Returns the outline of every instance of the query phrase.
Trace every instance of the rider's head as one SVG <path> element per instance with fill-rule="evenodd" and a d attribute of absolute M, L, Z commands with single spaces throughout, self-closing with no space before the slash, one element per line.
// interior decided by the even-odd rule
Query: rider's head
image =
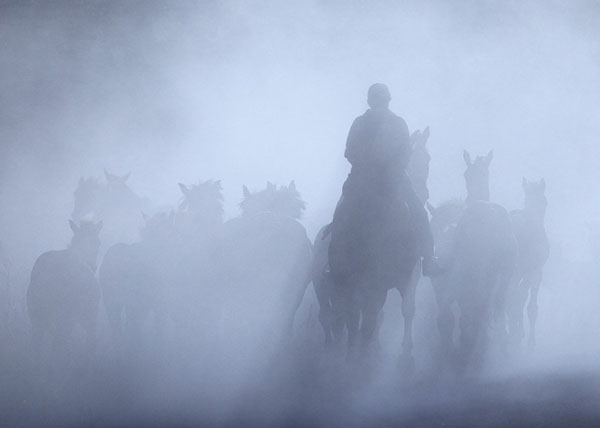
<path fill-rule="evenodd" d="M 372 108 L 387 108 L 391 99 L 391 96 L 388 88 L 385 84 L 379 83 L 375 83 L 369 87 L 368 94 L 368 105 Z"/>

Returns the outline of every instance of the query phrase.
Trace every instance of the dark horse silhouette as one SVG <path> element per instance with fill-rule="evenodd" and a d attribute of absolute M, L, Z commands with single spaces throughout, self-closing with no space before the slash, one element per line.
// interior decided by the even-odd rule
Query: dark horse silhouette
<path fill-rule="evenodd" d="M 331 241 L 328 253 L 331 275 L 335 285 L 336 299 L 340 304 L 345 324 L 348 330 L 348 345 L 349 357 L 354 353 L 360 332 L 360 343 L 362 350 L 366 351 L 374 338 L 380 312 L 385 302 L 388 290 L 395 287 L 399 289 L 404 296 L 411 281 L 411 277 L 418 258 L 418 245 L 416 232 L 412 226 L 410 210 L 404 198 L 412 189 L 403 190 L 401 186 L 411 186 L 406 179 L 399 188 L 384 185 L 369 192 L 363 192 L 359 201 L 352 205 L 359 208 L 343 212 L 333 224 L 331 230 Z"/>
<path fill-rule="evenodd" d="M 229 294 L 228 309 L 225 314 L 226 322 L 233 322 L 234 328 L 241 321 L 256 334 L 262 335 L 266 334 L 276 339 L 288 337 L 292 332 L 295 314 L 302 300 L 309 281 L 309 273 L 312 246 L 305 229 L 298 221 L 305 207 L 293 181 L 287 186 L 277 187 L 269 182 L 263 191 L 252 193 L 244 186 L 243 190 L 244 198 L 241 203 L 242 215 L 225 223 L 223 244 L 224 268 L 223 274 L 227 284 Z"/>
<path fill-rule="evenodd" d="M 547 203 L 545 193 L 546 184 L 543 179 L 538 182 L 530 182 L 523 178 L 523 188 L 525 195 L 524 209 L 511 211 L 511 218 L 513 226 L 519 247 L 519 253 L 516 269 L 509 296 L 509 331 L 512 343 L 519 344 L 524 337 L 523 317 L 524 307 L 529 296 L 527 311 L 529 320 L 529 327 L 528 345 L 532 348 L 535 344 L 535 328 L 538 310 L 537 298 L 543 275 L 543 267 L 549 256 L 549 244 L 544 225 L 544 220 Z"/>
<path fill-rule="evenodd" d="M 95 345 L 96 335 L 96 323 L 100 294 L 100 290 L 95 277 L 97 255 L 100 245 L 99 234 L 103 223 L 80 223 L 80 225 L 70 221 L 73 236 L 70 246 L 65 250 L 47 252 L 38 257 L 33 267 L 27 294 L 27 304 L 32 330 L 32 338 L 36 359 L 39 359 L 43 340 L 46 335 L 51 335 L 55 351 L 64 350 L 74 326 L 78 324 L 85 330 L 88 349 L 92 350 Z"/>
<path fill-rule="evenodd" d="M 141 231 L 141 241 L 132 244 L 118 243 L 109 248 L 99 269 L 99 278 L 102 291 L 104 304 L 115 342 L 120 344 L 124 341 L 130 345 L 139 346 L 142 334 L 142 327 L 149 315 L 153 315 L 157 332 L 156 336 L 160 340 L 167 310 L 166 299 L 164 261 L 171 247 L 171 240 L 173 236 L 173 214 L 159 213 L 150 218 L 144 214 L 145 227 Z"/>
<path fill-rule="evenodd" d="M 331 235 L 324 236 L 329 228 L 329 224 L 320 230 L 314 242 L 313 260 L 311 272 L 311 277 L 320 306 L 319 319 L 324 331 L 326 343 L 330 343 L 333 337 L 340 341 L 345 323 L 343 305 L 336 291 L 328 260 L 328 253 L 331 240 Z M 417 130 L 411 136 L 412 153 L 407 170 L 413 187 L 420 200 L 424 205 L 429 196 L 427 181 L 429 174 L 429 164 L 431 159 L 426 144 L 430 134 L 428 126 L 423 132 Z M 406 356 L 411 354 L 413 345 L 412 332 L 412 327 L 415 311 L 415 297 L 416 289 L 421 273 L 421 263 L 418 259 L 408 282 L 400 281 L 392 286 L 398 289 L 402 296 L 402 311 L 404 319 L 403 350 Z"/>
<path fill-rule="evenodd" d="M 432 228 L 436 242 L 436 254 L 447 273 L 432 280 L 439 307 L 438 324 L 445 356 L 451 354 L 454 325 L 453 302 L 457 302 L 460 312 L 460 335 L 459 360 L 461 369 L 481 362 L 488 328 L 493 320 L 501 336 L 505 336 L 505 300 L 508 287 L 514 268 L 517 251 L 517 245 L 508 213 L 501 206 L 489 202 L 489 165 L 494 156 L 492 151 L 486 156 L 478 156 L 474 162 L 465 150 L 464 157 L 466 165 L 465 178 L 468 196 L 464 204 L 456 201 L 448 202 L 435 209 L 430 208 L 432 215 Z"/>
<path fill-rule="evenodd" d="M 214 332 L 219 318 L 223 288 L 216 267 L 220 261 L 220 247 L 222 235 L 224 209 L 221 182 L 217 180 L 207 180 L 192 185 L 178 184 L 183 196 L 175 215 L 176 247 L 172 249 L 170 256 L 173 260 L 173 268 L 169 276 L 171 287 L 172 302 L 170 312 L 172 319 L 181 327 L 193 329 L 197 334 Z"/>

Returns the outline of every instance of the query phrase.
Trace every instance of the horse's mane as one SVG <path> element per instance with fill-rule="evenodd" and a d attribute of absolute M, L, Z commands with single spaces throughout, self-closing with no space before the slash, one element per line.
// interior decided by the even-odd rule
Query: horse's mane
<path fill-rule="evenodd" d="M 186 186 L 187 190 L 179 203 L 178 207 L 181 212 L 186 212 L 194 214 L 204 213 L 212 216 L 221 218 L 224 214 L 222 188 L 220 181 L 216 181 L 211 179 L 191 186 Z M 201 208 L 191 206 L 197 201 L 201 206 Z"/>
<path fill-rule="evenodd" d="M 305 202 L 301 199 L 301 195 L 297 190 L 293 182 L 288 186 L 282 186 L 278 187 L 269 183 L 265 189 L 257 192 L 245 194 L 244 198 L 240 204 L 240 207 L 244 215 L 251 215 L 263 212 L 268 212 L 297 219 L 301 218 L 306 206 Z"/>

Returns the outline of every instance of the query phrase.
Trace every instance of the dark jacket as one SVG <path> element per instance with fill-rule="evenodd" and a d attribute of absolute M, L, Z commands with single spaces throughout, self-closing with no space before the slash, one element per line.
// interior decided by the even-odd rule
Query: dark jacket
<path fill-rule="evenodd" d="M 364 169 L 379 171 L 399 171 L 404 172 L 409 162 L 411 153 L 410 136 L 406 122 L 388 109 L 369 109 L 363 115 L 356 118 L 350 129 L 346 145 L 345 156 L 352 165 L 353 172 L 360 172 Z"/>

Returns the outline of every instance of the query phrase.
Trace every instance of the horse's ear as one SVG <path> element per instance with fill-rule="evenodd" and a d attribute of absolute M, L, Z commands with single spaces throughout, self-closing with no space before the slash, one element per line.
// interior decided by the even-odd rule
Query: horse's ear
<path fill-rule="evenodd" d="M 413 148 L 415 147 L 421 136 L 421 134 L 420 130 L 416 129 L 410 136 L 410 143 Z"/>
<path fill-rule="evenodd" d="M 429 138 L 430 134 L 430 129 L 428 125 L 424 130 L 422 136 L 423 144 L 424 146 L 427 142 Z"/>
<path fill-rule="evenodd" d="M 463 153 L 463 158 L 467 167 L 470 167 L 472 164 L 472 160 L 470 155 L 468 151 L 466 150 L 464 150 Z"/>
<path fill-rule="evenodd" d="M 244 184 L 243 186 L 243 194 L 244 198 L 249 198 L 250 196 L 250 192 L 246 186 Z"/>
<path fill-rule="evenodd" d="M 289 185 L 288 187 L 290 191 L 296 192 L 296 187 L 295 182 L 296 181 L 292 180 Z"/>
<path fill-rule="evenodd" d="M 121 177 L 120 176 L 120 180 L 124 183 L 128 181 L 127 180 L 130 178 L 131 172 L 129 172 L 127 173 Z"/>
<path fill-rule="evenodd" d="M 74 234 L 75 234 L 79 233 L 80 229 L 78 225 L 72 220 L 69 220 L 69 223 L 70 227 Z"/>
<path fill-rule="evenodd" d="M 524 176 L 522 179 L 522 185 L 523 189 L 527 190 L 526 189 L 528 188 L 528 184 L 529 184 L 527 179 Z"/>
<path fill-rule="evenodd" d="M 98 234 L 99 234 L 103 227 L 103 222 L 101 219 L 95 226 L 95 233 Z"/>
<path fill-rule="evenodd" d="M 436 208 L 429 202 L 427 200 L 426 204 L 426 207 L 431 216 L 434 216 Z"/>
<path fill-rule="evenodd" d="M 544 178 L 541 179 L 539 184 L 542 191 L 543 192 L 545 192 L 546 188 L 546 183 Z"/>
<path fill-rule="evenodd" d="M 218 181 L 217 179 L 214 183 L 217 188 L 221 189 L 222 185 L 222 183 L 220 179 Z"/>
<path fill-rule="evenodd" d="M 271 190 L 275 190 L 276 188 L 276 187 L 272 182 L 268 181 L 267 184 L 267 189 Z"/>
<path fill-rule="evenodd" d="M 187 195 L 189 191 L 188 187 L 184 184 L 182 183 L 178 183 L 178 185 L 183 195 Z"/>
<path fill-rule="evenodd" d="M 487 155 L 486 158 L 486 162 L 488 167 L 493 159 L 494 155 L 494 151 L 492 150 L 490 150 Z"/>

